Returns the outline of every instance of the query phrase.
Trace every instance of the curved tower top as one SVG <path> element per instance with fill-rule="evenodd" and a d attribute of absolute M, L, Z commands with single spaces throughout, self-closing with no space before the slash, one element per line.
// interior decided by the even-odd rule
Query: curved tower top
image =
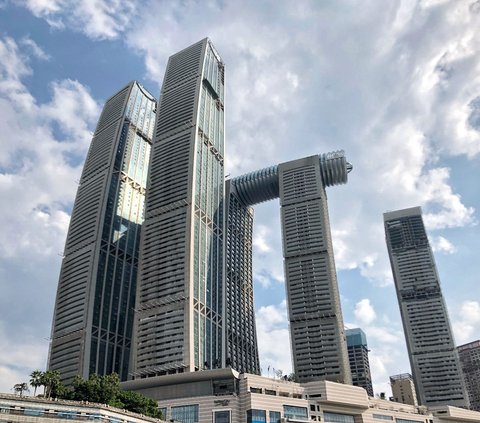
<path fill-rule="evenodd" d="M 271 200 L 279 197 L 279 179 L 278 164 L 270 167 L 245 174 L 232 179 L 231 183 L 235 190 L 237 195 L 244 205 L 248 206 Z M 338 185 L 347 183 L 348 175 L 354 167 L 346 160 L 345 154 L 343 150 L 337 151 L 321 154 L 317 156 L 320 163 L 320 167 L 321 177 L 324 187 Z"/>

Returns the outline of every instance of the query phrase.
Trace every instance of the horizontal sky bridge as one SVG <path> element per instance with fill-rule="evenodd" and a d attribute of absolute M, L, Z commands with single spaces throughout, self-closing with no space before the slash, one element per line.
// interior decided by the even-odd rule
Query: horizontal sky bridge
<path fill-rule="evenodd" d="M 279 165 L 275 165 L 270 167 L 245 174 L 231 179 L 231 183 L 234 188 L 237 195 L 244 205 L 248 206 L 271 200 L 279 197 Z M 343 150 L 318 155 L 320 166 L 320 170 L 322 181 L 325 187 L 347 183 L 347 175 L 352 169 L 352 165 L 346 161 L 346 158 Z"/>

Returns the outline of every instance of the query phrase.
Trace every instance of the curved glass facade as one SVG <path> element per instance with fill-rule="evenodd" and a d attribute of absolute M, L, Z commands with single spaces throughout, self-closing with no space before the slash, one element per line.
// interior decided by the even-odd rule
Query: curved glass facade
<path fill-rule="evenodd" d="M 63 381 L 69 383 L 77 374 L 87 378 L 90 373 L 107 374 L 114 372 L 119 374 L 122 380 L 126 380 L 128 375 L 135 299 L 140 229 L 144 216 L 144 203 L 151 144 L 155 121 L 156 101 L 147 91 L 136 82 L 132 82 L 107 101 L 97 126 L 84 167 L 72 214 L 58 288 L 52 332 L 52 340 L 48 368 L 60 371 Z"/>

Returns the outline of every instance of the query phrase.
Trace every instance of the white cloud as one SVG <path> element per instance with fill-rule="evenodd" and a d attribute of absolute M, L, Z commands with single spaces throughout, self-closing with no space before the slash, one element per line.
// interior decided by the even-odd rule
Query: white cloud
<path fill-rule="evenodd" d="M 480 302 L 478 301 L 469 300 L 463 302 L 457 314 L 457 319 L 454 320 L 453 324 L 453 328 L 457 345 L 474 341 L 473 337 L 474 333 L 478 333 L 480 330 Z"/>
<path fill-rule="evenodd" d="M 52 83 L 53 99 L 47 103 L 39 105 L 21 81 L 22 77 L 31 73 L 27 59 L 20 51 L 13 39 L 0 40 L 0 73 L 4 78 L 0 86 L 0 108 L 3 118 L 0 124 L 1 141 L 0 160 L 0 192 L 3 202 L 9 206 L 1 208 L 0 218 L 9 224 L 5 226 L 1 236 L 0 251 L 4 257 L 14 257 L 26 252 L 47 256 L 62 251 L 69 218 L 67 212 L 71 206 L 76 190 L 75 180 L 79 178 L 82 163 L 91 139 L 91 130 L 100 110 L 86 88 L 76 81 L 66 80 Z M 54 134 L 53 125 L 60 129 L 61 134 Z"/>
<path fill-rule="evenodd" d="M 445 238 L 441 236 L 436 236 L 438 237 L 431 237 L 430 240 L 430 244 L 434 252 L 443 252 L 448 254 L 452 254 L 456 252 L 457 248 L 450 241 Z"/>
<path fill-rule="evenodd" d="M 126 0 L 84 0 L 80 1 L 70 0 L 23 0 L 23 5 L 29 9 L 35 16 L 44 18 L 51 27 L 60 30 L 67 27 L 82 32 L 89 37 L 93 39 L 113 39 L 118 37 L 129 25 L 134 16 L 135 18 L 137 7 L 141 6 L 134 1 Z"/>
<path fill-rule="evenodd" d="M 29 376 L 32 371 L 38 369 L 44 370 L 47 356 L 47 342 L 44 340 L 36 340 L 30 336 L 22 341 L 11 339 L 0 323 L 0 334 L 2 341 L 0 344 L 0 392 L 12 392 L 13 385 L 17 383 L 24 382 L 29 383 Z"/>
<path fill-rule="evenodd" d="M 258 345 L 261 358 L 261 364 L 264 375 L 268 375 L 267 367 L 270 367 L 270 375 L 273 376 L 273 369 L 282 370 L 284 374 L 288 374 L 292 372 L 290 339 L 287 318 L 286 302 L 284 300 L 281 304 L 264 306 L 256 311 L 256 321 Z"/>
<path fill-rule="evenodd" d="M 354 314 L 357 320 L 364 324 L 371 324 L 376 318 L 376 312 L 371 304 L 369 299 L 363 299 L 358 302 L 355 306 Z"/>
<path fill-rule="evenodd" d="M 24 77 L 33 75 L 25 49 L 30 52 L 31 45 L 18 43 L 10 38 L 0 38 L 0 142 L 0 196 L 2 203 L 0 218 L 4 224 L 0 239 L 0 307 L 3 311 L 0 320 L 0 390 L 8 392 L 14 383 L 26 381 L 32 370 L 45 368 L 48 345 L 46 339 L 48 335 L 60 261 L 59 255 L 63 249 L 69 220 L 69 210 L 72 205 L 82 164 L 91 136 L 91 132 L 100 110 L 86 88 L 78 82 L 70 80 L 55 81 L 51 84 L 52 98 L 48 102 L 40 103 L 34 98 L 22 81 Z"/>
<path fill-rule="evenodd" d="M 38 59 L 43 60 L 50 60 L 51 58 L 35 41 L 28 36 L 24 36 L 20 41 L 20 45 L 27 47 L 31 54 Z"/>
<path fill-rule="evenodd" d="M 254 237 L 253 238 L 253 247 L 257 249 L 260 253 L 266 253 L 272 250 L 268 243 L 268 236 L 270 231 L 269 230 L 266 226 L 262 225 L 258 225 L 256 228 Z"/>

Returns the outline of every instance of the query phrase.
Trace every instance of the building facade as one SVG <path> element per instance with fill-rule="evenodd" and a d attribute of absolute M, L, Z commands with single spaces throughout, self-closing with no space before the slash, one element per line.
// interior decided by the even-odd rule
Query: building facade
<path fill-rule="evenodd" d="M 226 229 L 225 256 L 225 347 L 226 365 L 241 372 L 260 374 L 260 365 L 256 332 L 253 290 L 253 269 L 252 265 L 253 255 L 252 245 L 253 231 L 253 208 L 244 206 L 237 194 L 235 186 L 230 180 L 226 182 L 226 214 L 227 218 Z"/>
<path fill-rule="evenodd" d="M 346 335 L 348 354 L 351 374 L 352 376 L 352 382 L 354 386 L 358 386 L 364 388 L 369 396 L 374 397 L 373 388 L 369 362 L 368 352 L 369 352 L 365 333 L 360 328 L 346 329 Z"/>
<path fill-rule="evenodd" d="M 215 369 L 206 371 L 163 376 L 136 380 L 122 383 L 122 389 L 135 391 L 156 400 L 166 420 L 187 423 L 278 423 L 289 422 L 306 423 L 316 421 L 327 423 L 443 423 L 480 422 L 480 413 L 455 407 L 443 406 L 432 408 L 410 406 L 376 398 L 369 397 L 363 388 L 327 381 L 316 381 L 304 383 L 289 382 L 282 379 L 274 379 L 246 373 L 241 374 L 231 369 Z"/>
<path fill-rule="evenodd" d="M 5 394 L 0 394 L 0 423 L 64 423 L 68 421 L 94 421 L 98 423 L 160 423 L 164 421 L 124 410 L 119 409 L 103 404 L 89 403 L 76 401 L 58 400 L 51 400 L 35 397 L 21 397 Z"/>
<path fill-rule="evenodd" d="M 390 376 L 390 383 L 392 391 L 393 401 L 416 406 L 418 405 L 417 397 L 413 380 L 411 374 L 405 373 L 406 374 L 401 374 Z"/>
<path fill-rule="evenodd" d="M 470 402 L 470 409 L 480 411 L 480 340 L 478 340 L 473 342 L 462 345 L 457 348 L 467 390 Z"/>
<path fill-rule="evenodd" d="M 349 364 L 333 252 L 325 187 L 346 183 L 351 166 L 346 160 L 343 151 L 339 151 L 291 161 L 233 178 L 230 182 L 230 191 L 235 198 L 236 210 L 243 208 L 243 215 L 247 216 L 247 210 L 253 205 L 276 198 L 280 199 L 284 264 L 294 372 L 299 380 L 303 382 L 322 379 L 347 383 L 351 383 Z M 227 316 L 233 310 L 227 298 Z M 249 236 L 246 244 L 251 245 L 251 231 L 242 237 Z M 244 283 L 251 287 L 251 271 L 248 278 Z M 237 244 L 227 239 L 227 245 Z M 229 346 L 227 336 L 227 351 L 232 350 Z M 232 217 L 229 211 L 227 219 Z M 248 218 L 245 222 L 250 225 Z"/>
<path fill-rule="evenodd" d="M 116 372 L 122 380 L 126 380 L 129 368 L 140 236 L 140 229 L 144 216 L 144 202 L 149 159 L 156 112 L 156 101 L 138 82 L 132 82 L 107 100 L 97 125 L 83 170 L 72 213 L 59 280 L 53 322 L 48 367 L 59 372 L 64 383 L 70 383 L 76 375 L 87 378 L 90 373 L 106 374 Z"/>
<path fill-rule="evenodd" d="M 169 58 L 163 83 L 152 150 L 146 207 L 146 217 L 142 232 L 141 263 L 138 281 L 135 326 L 136 339 L 133 356 L 133 377 L 149 377 L 161 374 L 200 370 L 225 365 L 225 358 L 222 354 L 223 308 L 223 265 L 224 221 L 223 211 L 224 187 L 224 64 L 209 39 L 204 39 Z"/>
<path fill-rule="evenodd" d="M 457 353 L 435 263 L 423 222 L 421 208 L 416 207 L 407 209 L 385 213 L 384 220 L 387 245 L 405 334 L 407 347 L 419 404 L 430 406 L 447 404 L 462 407 L 468 407 L 468 401 Z"/>

